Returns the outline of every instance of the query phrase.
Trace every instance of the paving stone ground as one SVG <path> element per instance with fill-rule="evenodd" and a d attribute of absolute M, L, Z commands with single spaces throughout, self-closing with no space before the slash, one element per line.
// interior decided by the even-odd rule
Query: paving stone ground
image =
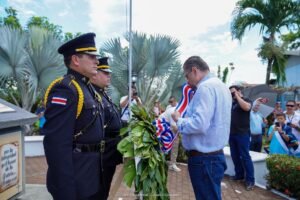
<path fill-rule="evenodd" d="M 26 157 L 26 193 L 19 199 L 26 200 L 36 199 L 43 200 L 50 200 L 52 199 L 45 188 L 46 178 L 47 165 L 45 157 Z M 284 198 L 275 194 L 270 191 L 257 187 L 256 187 L 251 191 L 246 191 L 244 186 L 242 183 L 231 181 L 228 176 L 225 176 L 222 182 L 222 200 L 247 200 L 251 199 L 256 200 L 279 200 Z M 168 180 L 168 188 L 171 200 L 193 200 L 195 199 L 187 168 L 187 165 L 178 165 L 183 170 L 180 172 L 169 171 Z M 126 185 L 122 183 L 118 189 L 114 198 L 112 199 L 121 200 L 130 200 L 134 199 L 134 189 L 126 187 Z M 119 174 L 121 170 L 121 165 L 118 166 L 112 184 L 112 188 L 115 184 L 116 178 Z"/>

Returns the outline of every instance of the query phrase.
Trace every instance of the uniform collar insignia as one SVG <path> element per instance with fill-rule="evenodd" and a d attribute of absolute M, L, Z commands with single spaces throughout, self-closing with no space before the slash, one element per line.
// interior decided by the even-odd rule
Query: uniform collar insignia
<path fill-rule="evenodd" d="M 71 69 L 68 69 L 68 74 L 69 74 L 74 77 L 77 81 L 81 81 L 86 84 L 89 82 L 89 79 L 81 74 Z"/>

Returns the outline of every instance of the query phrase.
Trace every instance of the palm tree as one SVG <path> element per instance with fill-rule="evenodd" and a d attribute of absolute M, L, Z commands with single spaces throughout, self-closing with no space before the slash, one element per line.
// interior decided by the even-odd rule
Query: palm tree
<path fill-rule="evenodd" d="M 46 29 L 34 26 L 29 28 L 28 32 L 29 42 L 27 48 L 28 53 L 30 58 L 26 64 L 26 66 L 30 72 L 30 86 L 35 93 L 39 96 L 43 95 L 44 92 L 52 81 L 58 77 L 59 77 L 66 73 L 66 68 L 63 62 L 63 57 L 57 53 L 57 48 L 61 45 L 61 41 L 57 37 L 55 33 Z"/>
<path fill-rule="evenodd" d="M 232 37 L 241 41 L 247 28 L 250 29 L 257 25 L 261 26 L 260 27 L 260 33 L 268 40 L 269 44 L 276 45 L 276 34 L 280 34 L 283 28 L 291 29 L 290 28 L 297 24 L 297 17 L 300 10 L 300 6 L 299 1 L 291 0 L 239 0 L 236 4 L 236 6 L 233 12 L 234 17 L 231 24 L 231 31 Z M 275 63 L 276 65 L 283 63 L 280 61 L 276 61 L 277 58 L 283 56 L 274 54 L 267 57 L 267 63 L 266 84 L 269 84 L 270 74 Z M 281 70 L 285 67 L 283 66 L 278 66 Z M 260 52 L 260 55 L 264 55 L 264 52 Z M 277 74 L 279 77 L 283 73 Z M 266 48 L 262 48 L 260 50 L 262 51 Z M 272 71 L 276 73 L 278 71 L 274 70 Z"/>
<path fill-rule="evenodd" d="M 146 34 L 134 32 L 133 35 L 132 51 L 133 55 L 132 66 L 132 71 L 136 74 L 138 79 L 137 84 L 139 95 L 146 106 L 150 106 L 154 99 L 166 100 L 166 95 L 169 95 L 173 91 L 166 87 L 172 85 L 173 87 L 180 82 L 173 77 L 178 76 L 178 70 L 180 70 L 180 64 L 175 64 L 179 55 L 178 48 L 180 44 L 178 40 L 164 35 L 152 35 L 148 38 Z M 111 55 L 112 59 L 111 65 L 113 70 L 112 77 L 112 86 L 115 92 L 113 95 L 114 98 L 118 98 L 123 95 L 127 95 L 128 71 L 128 51 L 127 47 L 122 48 L 120 38 L 115 38 L 105 42 L 102 48 L 103 51 Z M 127 35 L 124 37 L 129 40 Z M 170 90 L 167 92 L 164 90 Z"/>
<path fill-rule="evenodd" d="M 22 32 L 19 28 L 13 28 L 9 26 L 0 27 L 0 69 L 1 67 L 0 73 L 0 77 L 3 85 L 5 81 L 6 83 L 11 82 L 13 87 L 14 85 L 17 89 L 21 89 L 22 85 L 22 81 L 27 74 L 26 68 L 24 67 L 26 62 L 29 58 L 28 52 L 25 49 L 26 44 L 27 40 L 26 33 Z M 20 106 L 19 102 L 15 96 L 12 91 L 8 91 L 9 93 L 8 95 L 12 97 L 16 105 Z"/>
<path fill-rule="evenodd" d="M 36 27 L 32 27 L 26 32 L 10 27 L 4 26 L 0 28 L 0 79 L 4 81 L 10 80 L 9 81 L 13 80 L 16 85 L 15 89 L 18 90 L 21 97 L 21 106 L 16 101 L 15 103 L 26 110 L 30 111 L 38 96 L 42 95 L 41 91 L 45 90 L 52 80 L 65 73 L 65 70 L 62 58 L 57 53 L 57 49 L 61 42 L 51 33 L 47 30 Z"/>

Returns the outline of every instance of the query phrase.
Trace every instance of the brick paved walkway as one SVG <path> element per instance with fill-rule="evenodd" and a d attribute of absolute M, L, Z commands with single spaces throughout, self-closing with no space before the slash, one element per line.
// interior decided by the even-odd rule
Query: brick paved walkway
<path fill-rule="evenodd" d="M 222 198 L 225 200 L 246 200 L 250 199 L 259 200 L 271 200 L 284 199 L 281 197 L 276 195 L 269 191 L 256 187 L 255 187 L 253 191 L 246 191 L 243 184 L 234 182 L 225 177 L 222 183 Z M 169 192 L 171 196 L 171 200 L 193 200 L 195 199 L 192 187 L 191 185 L 186 165 L 179 165 L 182 171 L 177 173 L 172 171 L 169 172 L 168 181 L 168 186 Z M 26 184 L 45 184 L 46 180 L 46 176 L 47 164 L 44 157 L 34 157 L 30 158 L 26 158 Z M 116 194 L 115 199 L 129 200 L 134 199 L 133 192 L 134 190 L 128 188 L 122 183 Z M 118 166 L 115 178 L 118 175 L 121 166 Z M 112 186 L 114 185 L 115 179 L 113 179 Z"/>

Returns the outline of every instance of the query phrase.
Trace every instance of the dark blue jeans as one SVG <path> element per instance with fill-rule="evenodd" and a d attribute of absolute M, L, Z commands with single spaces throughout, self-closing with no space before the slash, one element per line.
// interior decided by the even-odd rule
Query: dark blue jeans
<path fill-rule="evenodd" d="M 224 173 L 227 167 L 224 154 L 222 153 L 216 155 L 202 156 L 197 156 L 189 157 L 188 162 L 188 167 L 189 173 L 193 188 L 195 196 L 197 200 L 210 200 L 214 199 L 215 200 L 222 199 L 221 194 L 221 180 L 223 179 Z"/>
<path fill-rule="evenodd" d="M 249 152 L 250 140 L 250 133 L 247 133 L 243 134 L 231 134 L 229 138 L 229 142 L 231 155 L 233 163 L 234 163 L 235 171 L 235 177 L 240 179 L 245 178 L 246 182 L 249 183 L 255 183 L 254 174 L 254 168 L 252 160 Z"/>
<path fill-rule="evenodd" d="M 260 152 L 261 152 L 262 146 L 262 134 L 258 134 L 260 135 L 251 135 L 251 139 L 250 148 L 251 151 Z"/>

